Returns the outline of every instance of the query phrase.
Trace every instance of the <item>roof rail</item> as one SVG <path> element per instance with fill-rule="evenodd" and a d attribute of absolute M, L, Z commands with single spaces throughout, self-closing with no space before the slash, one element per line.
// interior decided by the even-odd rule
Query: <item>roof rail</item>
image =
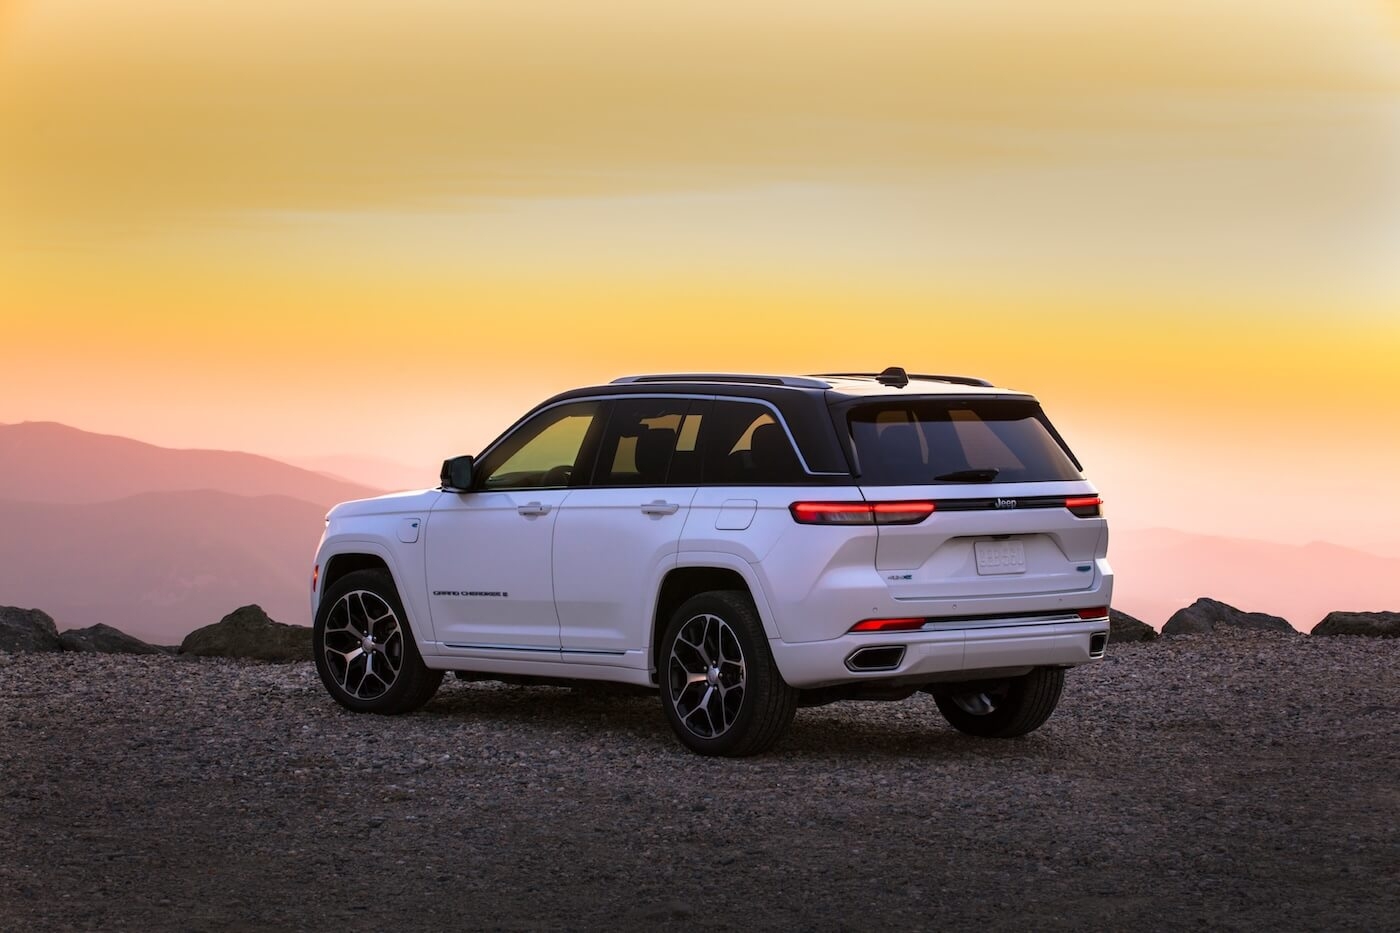
<path fill-rule="evenodd" d="M 828 381 L 815 377 L 784 376 L 726 373 L 678 373 L 676 374 L 657 374 L 626 376 L 614 379 L 610 384 L 626 384 L 680 382 L 701 382 L 767 385 L 806 388 L 829 389 Z"/>
<path fill-rule="evenodd" d="M 939 381 L 948 383 L 984 387 L 995 387 L 992 382 L 976 377 L 941 374 L 921 374 L 909 373 L 906 377 L 911 380 Z M 876 380 L 887 373 L 853 372 L 833 373 L 814 374 L 819 378 L 856 378 Z"/>

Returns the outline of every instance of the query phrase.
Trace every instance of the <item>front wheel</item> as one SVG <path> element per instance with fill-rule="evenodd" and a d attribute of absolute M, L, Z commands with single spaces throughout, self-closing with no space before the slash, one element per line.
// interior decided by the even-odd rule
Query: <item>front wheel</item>
<path fill-rule="evenodd" d="M 962 691 L 935 695 L 936 705 L 946 720 L 959 731 L 979 737 L 1008 738 L 1027 734 L 1046 722 L 1057 706 L 1064 685 L 1064 668 L 1037 668 L 1025 676 L 983 684 Z"/>
<path fill-rule="evenodd" d="M 411 712 L 429 701 L 442 681 L 443 672 L 425 667 L 391 577 L 382 570 L 359 570 L 346 575 L 329 588 L 320 603 L 313 626 L 313 653 L 318 673 L 331 696 L 343 706 L 357 712 L 392 714 Z"/>
<path fill-rule="evenodd" d="M 663 635 L 659 659 L 662 703 L 669 722 L 682 744 L 703 755 L 742 757 L 766 751 L 781 737 L 792 721 L 797 706 L 797 692 L 784 681 L 773 660 L 762 625 L 747 594 L 735 591 L 712 591 L 690 598 L 674 613 Z"/>

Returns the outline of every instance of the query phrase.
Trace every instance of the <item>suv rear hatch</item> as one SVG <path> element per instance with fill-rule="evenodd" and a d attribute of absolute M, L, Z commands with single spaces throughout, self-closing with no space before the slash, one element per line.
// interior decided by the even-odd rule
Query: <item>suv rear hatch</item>
<path fill-rule="evenodd" d="M 1082 476 L 1079 464 L 1032 397 L 916 396 L 863 401 L 835 412 L 849 442 L 862 493 L 871 503 L 918 503 L 906 511 L 894 506 L 877 509 L 876 565 L 893 597 L 903 599 L 948 599 L 1066 593 L 1089 589 L 1096 583 L 1096 559 L 1106 555 L 1107 531 L 1096 492 Z"/>

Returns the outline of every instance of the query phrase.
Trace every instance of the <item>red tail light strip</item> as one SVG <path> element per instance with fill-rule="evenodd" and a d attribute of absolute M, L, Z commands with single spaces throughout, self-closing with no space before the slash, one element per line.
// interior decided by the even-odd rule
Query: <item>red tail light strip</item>
<path fill-rule="evenodd" d="M 1065 507 L 1078 517 L 1096 517 L 1102 514 L 1102 506 L 1103 500 L 1098 496 L 1085 496 L 1081 497 L 1068 497 L 1065 501 Z"/>
<path fill-rule="evenodd" d="M 791 504 L 790 511 L 795 521 L 804 524 L 872 525 L 918 524 L 935 511 L 935 503 L 931 501 L 895 501 L 888 502 L 796 502 Z"/>

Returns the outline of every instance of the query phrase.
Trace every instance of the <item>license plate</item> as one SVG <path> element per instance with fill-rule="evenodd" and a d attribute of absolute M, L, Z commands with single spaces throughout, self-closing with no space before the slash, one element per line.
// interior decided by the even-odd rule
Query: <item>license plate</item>
<path fill-rule="evenodd" d="M 1023 573 L 1026 569 L 1024 547 L 1021 541 L 980 541 L 974 543 L 978 575 L 991 575 Z"/>

